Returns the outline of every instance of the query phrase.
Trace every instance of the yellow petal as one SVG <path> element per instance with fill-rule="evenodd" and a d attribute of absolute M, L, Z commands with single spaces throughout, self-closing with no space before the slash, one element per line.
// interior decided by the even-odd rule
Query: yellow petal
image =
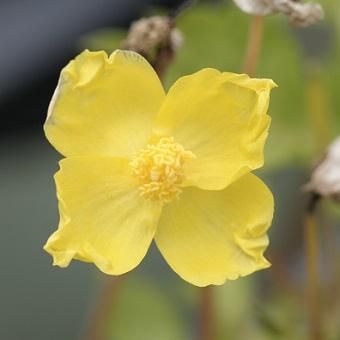
<path fill-rule="evenodd" d="M 164 207 L 155 237 L 157 245 L 166 260 L 175 272 L 179 274 L 183 279 L 197 286 L 205 286 L 210 284 L 221 285 L 227 280 L 233 280 L 269 266 L 269 262 L 264 258 L 263 253 L 268 245 L 268 239 L 266 232 L 271 222 L 273 213 L 273 199 L 271 193 L 261 180 L 252 174 L 247 174 L 224 190 L 218 191 L 207 191 L 192 187 L 186 188 L 178 200 L 169 204 Z"/>
<path fill-rule="evenodd" d="M 114 275 L 125 273 L 138 265 L 145 255 L 154 235 L 161 210 L 161 204 L 156 201 L 149 201 L 140 197 L 138 190 L 138 184 L 131 175 L 131 170 L 127 160 L 117 158 L 99 157 L 75 157 L 61 160 L 61 170 L 55 175 L 61 217 L 58 230 L 48 239 L 44 249 L 53 256 L 55 265 L 62 267 L 68 266 L 72 258 L 94 263 L 103 272 Z"/>
<path fill-rule="evenodd" d="M 117 50 L 108 58 L 105 52 L 93 52 L 85 51 L 67 65 L 62 71 L 58 85 L 50 105 L 47 119 L 44 127 L 47 138 L 56 149 L 65 156 L 80 156 L 107 155 L 121 157 L 128 156 L 145 145 L 150 135 L 153 120 L 165 96 L 163 88 L 158 77 L 152 68 L 142 56 L 134 52 Z"/>
<path fill-rule="evenodd" d="M 187 163 L 186 176 L 187 180 L 184 185 L 194 185 L 204 189 L 217 190 L 225 188 L 228 184 L 250 171 L 263 165 L 263 150 L 271 118 L 266 113 L 268 108 L 270 91 L 275 85 L 273 81 L 265 79 L 251 79 L 246 75 L 239 75 L 231 73 L 221 73 L 213 69 L 205 69 L 190 76 L 183 77 L 176 82 L 170 90 L 157 117 L 154 132 L 154 136 L 171 136 L 187 150 L 191 151 L 196 155 L 196 159 Z"/>

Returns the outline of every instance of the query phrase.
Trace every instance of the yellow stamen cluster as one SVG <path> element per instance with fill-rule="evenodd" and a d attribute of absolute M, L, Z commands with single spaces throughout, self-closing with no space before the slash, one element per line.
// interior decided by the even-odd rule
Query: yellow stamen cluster
<path fill-rule="evenodd" d="M 162 137 L 157 144 L 149 144 L 137 154 L 137 155 L 130 163 L 133 169 L 135 176 L 141 181 L 140 193 L 144 198 L 154 200 L 160 200 L 166 203 L 171 201 L 179 195 L 182 191 L 180 185 L 184 178 L 183 164 L 187 161 L 196 157 L 191 151 L 186 151 L 181 144 L 175 143 L 173 137 Z"/>

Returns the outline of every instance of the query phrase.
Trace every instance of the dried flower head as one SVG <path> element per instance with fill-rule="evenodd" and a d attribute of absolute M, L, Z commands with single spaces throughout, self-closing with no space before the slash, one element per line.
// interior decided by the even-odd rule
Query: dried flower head
<path fill-rule="evenodd" d="M 340 201 L 340 136 L 329 146 L 327 153 L 325 157 L 317 166 L 314 170 L 312 174 L 310 182 L 306 185 L 306 189 L 315 193 L 323 197 L 330 198 L 335 200 Z"/>
<path fill-rule="evenodd" d="M 267 4 L 264 0 L 233 0 L 236 5 L 243 11 L 248 14 L 255 15 L 265 16 L 271 14 L 275 12 L 273 8 Z"/>
<path fill-rule="evenodd" d="M 135 51 L 147 57 L 153 50 L 163 46 L 164 45 L 169 45 L 175 51 L 182 46 L 182 35 L 179 30 L 175 28 L 173 19 L 167 16 L 153 16 L 148 18 L 142 18 L 132 24 L 127 37 L 123 43 L 122 48 Z"/>
<path fill-rule="evenodd" d="M 289 20 L 293 25 L 298 26 L 305 27 L 313 24 L 323 19 L 324 17 L 324 12 L 320 4 L 314 3 L 303 3 L 299 0 L 233 0 L 240 9 L 248 14 L 265 16 L 276 13 L 282 13 L 288 16 Z"/>

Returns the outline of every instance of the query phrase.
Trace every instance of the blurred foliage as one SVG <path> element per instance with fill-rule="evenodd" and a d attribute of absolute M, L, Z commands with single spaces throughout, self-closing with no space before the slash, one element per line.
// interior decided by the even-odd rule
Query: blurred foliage
<path fill-rule="evenodd" d="M 254 318 L 256 307 L 256 299 L 257 291 L 254 280 L 250 277 L 245 277 L 244 279 L 236 281 L 229 282 L 222 286 L 215 288 L 215 295 L 216 315 L 218 320 L 217 338 L 218 340 L 229 339 L 257 339 L 257 334 L 260 332 L 259 325 Z"/>
<path fill-rule="evenodd" d="M 124 282 L 117 301 L 113 305 L 108 332 L 108 339 L 117 340 L 148 340 L 152 339 L 171 340 L 184 340 L 188 339 L 187 330 L 182 317 L 177 310 L 175 302 L 170 295 L 163 291 L 155 280 L 148 280 L 139 275 L 129 275 L 129 279 Z"/>
<path fill-rule="evenodd" d="M 121 29 L 114 29 L 109 28 L 105 29 L 100 29 L 87 34 L 81 39 L 78 44 L 81 49 L 89 49 L 94 51 L 99 50 L 103 50 L 110 54 L 113 50 L 120 48 L 121 43 L 126 36 L 127 32 Z"/>
<path fill-rule="evenodd" d="M 164 282 L 150 279 L 138 273 L 131 273 L 119 292 L 118 298 L 114 301 L 107 330 L 107 340 L 149 340 L 153 339 L 170 340 L 188 340 L 197 338 L 197 329 L 200 289 L 183 283 L 179 278 L 165 289 Z M 293 293 L 289 291 L 274 289 L 275 285 L 261 292 L 255 275 L 225 284 L 214 289 L 214 314 L 217 318 L 216 340 L 247 340 L 299 340 L 307 338 L 305 304 L 302 298 L 303 291 Z M 340 310 L 339 300 L 333 299 L 324 311 L 324 340 L 339 340 L 339 332 L 338 317 Z M 178 295 L 176 289 L 187 287 Z M 185 297 L 183 302 L 178 300 L 179 296 Z"/>

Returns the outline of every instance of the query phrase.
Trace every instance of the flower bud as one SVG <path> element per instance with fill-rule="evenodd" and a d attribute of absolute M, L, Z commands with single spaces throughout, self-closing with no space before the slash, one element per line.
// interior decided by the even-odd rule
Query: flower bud
<path fill-rule="evenodd" d="M 317 165 L 312 174 L 310 182 L 307 184 L 306 189 L 327 198 L 331 198 L 337 201 L 340 201 L 340 137 L 338 137 L 329 147 L 326 155 L 322 161 Z"/>

